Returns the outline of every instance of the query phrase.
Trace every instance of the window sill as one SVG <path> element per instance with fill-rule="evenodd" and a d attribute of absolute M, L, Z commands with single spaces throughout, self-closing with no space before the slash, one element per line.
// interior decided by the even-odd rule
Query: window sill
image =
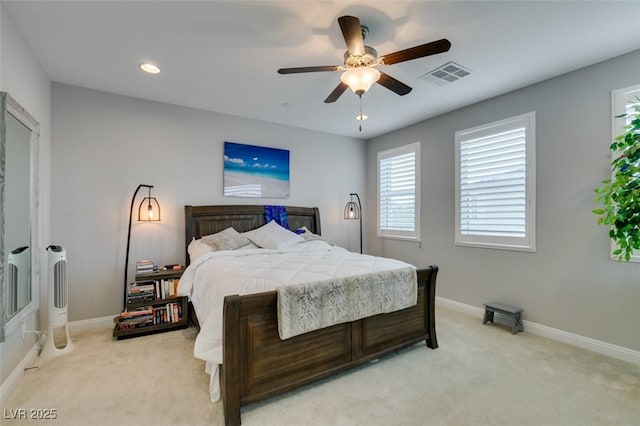
<path fill-rule="evenodd" d="M 382 235 L 378 235 L 378 238 L 381 239 L 399 240 L 403 241 L 414 242 L 420 243 L 421 241 L 419 238 L 413 237 L 398 236 Z"/>
<path fill-rule="evenodd" d="M 536 249 L 535 246 L 514 245 L 506 244 L 475 243 L 473 242 L 464 242 L 456 241 L 455 244 L 456 246 L 481 248 L 503 250 L 514 251 L 531 252 L 535 253 Z"/>

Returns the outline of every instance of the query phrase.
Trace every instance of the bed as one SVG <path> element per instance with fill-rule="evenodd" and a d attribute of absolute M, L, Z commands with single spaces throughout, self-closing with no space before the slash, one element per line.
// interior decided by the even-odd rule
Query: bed
<path fill-rule="evenodd" d="M 434 349 L 438 347 L 435 326 L 434 306 L 437 265 L 417 269 L 417 304 L 409 308 L 337 324 L 282 340 L 278 331 L 278 293 L 274 290 L 248 294 L 227 294 L 221 304 L 222 321 L 221 332 L 222 363 L 214 374 L 207 362 L 207 370 L 212 376 L 212 383 L 218 384 L 223 406 L 226 425 L 240 425 L 240 407 L 262 399 L 268 398 L 370 361 L 409 345 L 424 341 L 428 347 Z M 250 231 L 265 225 L 265 211 L 262 205 L 189 206 L 185 207 L 185 247 L 195 239 L 222 231 L 230 227 L 240 232 Z M 312 234 L 321 235 L 319 210 L 315 208 L 286 206 L 290 230 L 305 227 Z M 199 329 L 206 314 L 201 306 L 197 316 L 196 309 L 190 309 L 191 320 Z M 186 274 L 196 266 L 196 262 L 184 273 Z M 191 260 L 187 251 L 186 260 Z"/>

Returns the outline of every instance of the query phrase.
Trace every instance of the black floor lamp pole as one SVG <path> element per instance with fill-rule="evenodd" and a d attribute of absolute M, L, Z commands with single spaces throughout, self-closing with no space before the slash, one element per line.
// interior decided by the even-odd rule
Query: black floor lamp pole
<path fill-rule="evenodd" d="M 361 202 L 358 194 L 355 193 L 350 195 L 355 195 L 358 201 L 358 205 L 360 214 L 359 216 L 360 236 L 360 250 L 362 255 L 363 253 L 363 242 L 362 223 L 362 213 Z"/>
<path fill-rule="evenodd" d="M 132 222 L 132 217 L 133 209 L 136 197 L 139 190 L 144 187 L 149 189 L 153 188 L 153 185 L 140 184 L 136 189 L 131 200 L 128 228 L 126 254 L 124 270 L 124 290 L 123 309 L 126 310 L 127 306 L 127 296 L 128 274 L 128 267 L 129 257 L 130 241 Z"/>

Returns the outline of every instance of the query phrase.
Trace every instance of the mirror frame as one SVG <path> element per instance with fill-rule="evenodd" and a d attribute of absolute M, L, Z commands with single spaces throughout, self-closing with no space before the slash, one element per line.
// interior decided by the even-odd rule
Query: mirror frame
<path fill-rule="evenodd" d="M 28 317 L 38 310 L 39 306 L 40 270 L 40 255 L 38 233 L 39 201 L 38 193 L 39 185 L 39 122 L 6 92 L 0 92 L 0 241 L 0 342 L 4 342 L 7 336 L 11 335 Z M 5 172 L 6 150 L 6 121 L 7 113 L 11 115 L 31 131 L 30 146 L 30 194 L 29 198 L 30 220 L 31 274 L 30 278 L 31 292 L 31 301 L 7 322 L 4 310 L 5 284 L 5 265 L 6 261 L 5 244 Z"/>

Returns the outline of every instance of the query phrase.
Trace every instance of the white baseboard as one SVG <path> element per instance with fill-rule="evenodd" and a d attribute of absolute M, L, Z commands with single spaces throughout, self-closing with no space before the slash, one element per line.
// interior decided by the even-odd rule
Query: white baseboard
<path fill-rule="evenodd" d="M 38 356 L 40 348 L 37 341 L 18 365 L 14 369 L 0 387 L 0 403 L 3 404 L 16 387 L 24 375 L 25 368 L 29 367 L 34 363 Z"/>
<path fill-rule="evenodd" d="M 523 324 L 525 331 L 548 338 L 614 358 L 640 365 L 640 351 L 636 351 L 631 349 L 575 334 L 529 321 L 523 319 Z M 485 309 L 436 296 L 436 304 L 457 311 L 482 319 Z"/>
<path fill-rule="evenodd" d="M 114 326 L 113 318 L 119 314 L 114 314 L 110 316 L 108 316 L 78 321 L 68 322 L 69 333 L 71 334 L 75 332 L 100 329 L 107 328 L 113 328 Z"/>
<path fill-rule="evenodd" d="M 484 313 L 484 309 L 482 308 L 466 304 L 449 299 L 436 296 L 436 305 L 440 305 L 455 311 L 460 312 L 476 317 L 482 318 Z"/>

